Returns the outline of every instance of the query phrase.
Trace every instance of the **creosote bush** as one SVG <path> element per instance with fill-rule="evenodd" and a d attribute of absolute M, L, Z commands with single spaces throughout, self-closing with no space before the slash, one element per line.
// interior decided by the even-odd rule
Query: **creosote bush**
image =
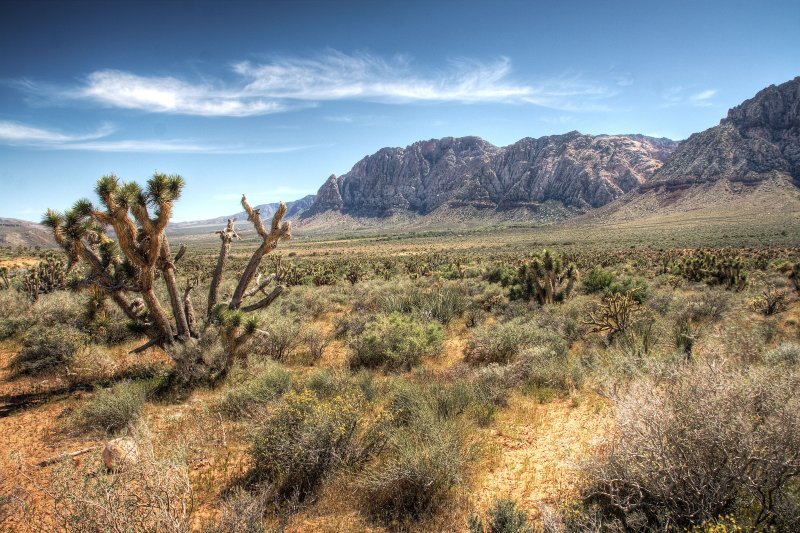
<path fill-rule="evenodd" d="M 464 426 L 455 421 L 440 420 L 430 425 L 417 420 L 408 425 L 400 427 L 390 434 L 385 450 L 372 463 L 368 464 L 358 478 L 357 487 L 364 511 L 376 520 L 396 520 L 417 519 L 424 515 L 434 512 L 445 503 L 452 494 L 452 490 L 466 482 L 469 462 L 475 457 L 475 451 Z"/>
<path fill-rule="evenodd" d="M 337 468 L 347 464 L 353 459 L 355 441 L 359 428 L 361 400 L 354 394 L 346 392 L 342 395 L 322 400 L 309 389 L 288 392 L 255 433 L 252 439 L 250 453 L 253 462 L 252 473 L 257 480 L 268 482 L 275 496 L 280 499 L 301 501 L 314 491 L 327 475 Z"/>
<path fill-rule="evenodd" d="M 380 315 L 374 321 L 367 323 L 362 334 L 351 341 L 353 352 L 350 359 L 350 368 L 385 368 L 389 370 L 409 370 L 420 363 L 424 357 L 438 355 L 443 347 L 444 335 L 441 326 L 435 322 L 423 323 L 413 317 L 396 312 L 389 315 Z"/>

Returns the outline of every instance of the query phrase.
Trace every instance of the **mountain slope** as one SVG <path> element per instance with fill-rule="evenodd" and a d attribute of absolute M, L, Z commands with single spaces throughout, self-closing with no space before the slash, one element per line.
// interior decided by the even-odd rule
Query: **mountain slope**
<path fill-rule="evenodd" d="M 800 184 L 800 76 L 778 86 L 773 85 L 760 91 L 754 97 L 731 109 L 719 125 L 691 136 L 679 146 L 649 183 L 642 186 L 642 190 L 653 188 L 677 189 L 699 183 L 712 182 L 722 179 L 739 182 L 754 183 L 774 178 L 777 173 L 788 177 Z"/>
<path fill-rule="evenodd" d="M 800 212 L 800 144 L 800 76 L 778 86 L 771 86 L 757 93 L 754 97 L 731 109 L 719 125 L 691 136 L 679 146 L 652 178 L 627 195 L 587 216 L 596 220 L 629 220 L 646 217 L 667 219 L 679 213 L 697 212 L 716 213 L 715 217 L 771 216 L 781 214 L 796 218 Z"/>
<path fill-rule="evenodd" d="M 19 246 L 36 246 L 51 247 L 56 245 L 53 239 L 49 229 L 37 223 L 9 218 L 0 218 L 0 246 L 12 247 Z"/>
<path fill-rule="evenodd" d="M 399 210 L 425 215 L 443 206 L 486 208 L 501 210 L 537 206 L 548 201 L 558 201 L 567 207 L 583 209 L 604 205 L 651 178 L 678 144 L 673 141 L 636 135 L 594 136 L 573 132 L 562 135 L 523 139 L 507 147 L 497 147 L 477 137 L 447 138 L 417 142 L 405 148 L 385 148 L 361 160 L 346 174 L 337 178 L 332 175 L 320 189 L 315 202 L 301 218 L 306 218 L 331 210 L 359 217 L 385 216 Z"/>

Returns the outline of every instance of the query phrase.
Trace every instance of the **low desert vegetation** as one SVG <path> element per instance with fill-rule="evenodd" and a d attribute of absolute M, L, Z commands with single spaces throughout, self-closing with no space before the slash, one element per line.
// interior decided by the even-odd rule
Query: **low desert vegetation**
<path fill-rule="evenodd" d="M 280 218 L 238 244 L 230 228 L 220 228 L 220 243 L 170 255 L 172 264 L 144 261 L 143 241 L 119 252 L 104 233 L 90 238 L 77 226 L 107 216 L 109 202 L 140 210 L 127 184 L 109 179 L 102 182 L 103 210 L 82 203 L 50 222 L 81 258 L 96 254 L 100 266 L 78 261 L 64 276 L 64 283 L 49 283 L 47 269 L 67 267 L 69 256 L 21 249 L 17 255 L 37 259 L 9 269 L 0 285 L 5 376 L 11 387 L 32 387 L 22 395 L 7 394 L 9 413 L 45 413 L 59 430 L 36 437 L 63 453 L 87 445 L 80 439 L 136 438 L 150 428 L 139 466 L 127 472 L 105 472 L 89 454 L 20 474 L 2 512 L 72 531 L 91 521 L 99 530 L 142 531 L 399 530 L 468 530 L 472 532 L 590 531 L 789 531 L 800 517 L 800 333 L 800 297 L 796 289 L 798 248 L 687 249 L 623 248 L 612 250 L 577 249 L 573 246 L 454 249 L 445 246 L 380 248 L 381 239 L 347 254 L 303 244 L 267 255 L 288 232 Z M 546 425 L 556 413 L 580 412 L 584 419 L 562 423 L 588 443 L 533 482 L 514 484 L 516 472 L 536 472 L 545 455 L 510 466 L 505 462 L 563 427 Z M 153 284 L 126 286 L 130 305 L 144 290 L 152 306 L 120 307 L 119 296 L 86 282 L 106 275 L 126 285 L 136 270 Z M 142 191 L 165 208 L 178 197 L 180 182 L 159 176 Z M 158 223 L 158 215 L 141 212 L 131 218 L 135 226 Z M 32 485 L 43 489 L 44 496 L 25 496 Z M 30 277 L 43 280 L 32 293 Z M 562 441 L 547 450 L 567 450 Z"/>

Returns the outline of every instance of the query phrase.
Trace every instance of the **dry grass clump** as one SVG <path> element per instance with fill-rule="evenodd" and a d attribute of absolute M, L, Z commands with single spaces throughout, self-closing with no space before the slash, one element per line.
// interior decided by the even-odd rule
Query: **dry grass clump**
<path fill-rule="evenodd" d="M 27 332 L 22 341 L 22 350 L 17 353 L 10 362 L 9 366 L 13 376 L 31 374 L 35 375 L 51 370 L 65 367 L 70 364 L 78 352 L 88 344 L 88 337 L 79 331 L 68 326 L 58 325 L 36 325 Z"/>
<path fill-rule="evenodd" d="M 538 327 L 535 323 L 520 318 L 506 322 L 493 324 L 484 324 L 473 329 L 464 352 L 465 356 L 465 361 L 471 364 L 488 364 L 492 363 L 507 364 L 513 361 L 525 348 L 544 345 L 562 354 L 566 352 L 566 347 L 561 336 L 554 331 Z"/>
<path fill-rule="evenodd" d="M 397 428 L 390 434 L 385 449 L 358 477 L 356 484 L 362 507 L 369 516 L 378 520 L 400 520 L 415 519 L 438 510 L 448 499 L 453 489 L 466 483 L 469 462 L 474 458 L 475 452 L 466 427 L 457 421 L 438 419 L 429 424 L 418 418 L 408 425 Z"/>
<path fill-rule="evenodd" d="M 258 368 L 248 368 L 249 377 L 242 383 L 229 389 L 216 405 L 217 409 L 228 418 L 237 419 L 260 414 L 262 407 L 279 398 L 291 388 L 292 382 L 292 373 L 280 365 L 272 363 L 262 369 Z"/>
<path fill-rule="evenodd" d="M 109 434 L 115 434 L 133 425 L 139 418 L 147 398 L 149 387 L 147 383 L 128 381 L 123 381 L 115 385 L 110 389 L 99 391 L 93 399 L 70 418 L 71 431 L 88 432 L 97 432 Z"/>

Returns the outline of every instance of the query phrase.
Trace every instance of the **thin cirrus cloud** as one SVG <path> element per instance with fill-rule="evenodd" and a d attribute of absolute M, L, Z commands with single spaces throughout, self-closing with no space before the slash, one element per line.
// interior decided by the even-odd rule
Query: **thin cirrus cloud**
<path fill-rule="evenodd" d="M 0 121 L 0 142 L 8 144 L 57 144 L 95 140 L 105 137 L 113 133 L 114 129 L 109 125 L 104 125 L 93 133 L 76 135 L 77 134 L 66 134 L 58 131 L 45 129 L 10 121 Z"/>
<path fill-rule="evenodd" d="M 170 76 L 145 76 L 118 70 L 96 71 L 88 76 L 83 86 L 67 92 L 68 96 L 118 108 L 135 109 L 147 112 L 190 115 L 239 117 L 270 114 L 314 106 L 326 101 L 352 100 L 392 104 L 417 102 L 502 103 L 533 104 L 563 110 L 599 110 L 597 101 L 613 96 L 615 91 L 600 83 L 588 82 L 577 76 L 560 77 L 533 84 L 513 81 L 511 61 L 505 57 L 489 63 L 466 60 L 450 61 L 447 68 L 425 73 L 415 69 L 408 58 L 397 56 L 389 60 L 368 54 L 347 55 L 333 50 L 313 58 L 280 58 L 261 63 L 246 61 L 232 64 L 232 80 L 193 83 Z"/>
<path fill-rule="evenodd" d="M 274 154 L 298 151 L 313 148 L 318 145 L 279 146 L 275 147 L 263 146 L 250 146 L 230 144 L 224 145 L 217 145 L 182 139 L 162 140 L 110 140 L 106 138 L 114 132 L 113 126 L 105 125 L 92 134 L 69 134 L 9 121 L 0 121 L 0 144 L 15 146 L 22 146 L 35 149 L 105 152 L 154 153 L 235 154 Z"/>
<path fill-rule="evenodd" d="M 662 95 L 662 107 L 670 107 L 688 105 L 698 107 L 708 107 L 714 105 L 712 100 L 718 91 L 715 89 L 708 89 L 698 92 L 690 94 L 686 88 L 679 86 L 666 89 Z"/>

